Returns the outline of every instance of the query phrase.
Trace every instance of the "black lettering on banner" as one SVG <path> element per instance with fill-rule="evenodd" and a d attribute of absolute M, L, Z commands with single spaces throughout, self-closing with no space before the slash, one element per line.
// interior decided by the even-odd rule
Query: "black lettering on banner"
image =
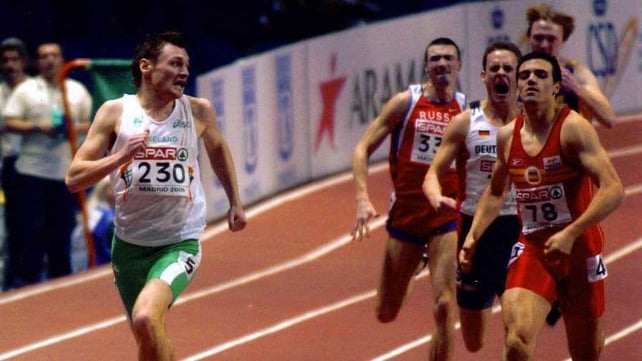
<path fill-rule="evenodd" d="M 588 31 L 588 42 L 587 46 L 588 54 L 588 65 L 597 77 L 605 77 L 615 74 L 617 70 L 618 40 L 615 26 L 611 23 L 604 23 L 590 24 Z"/>
<path fill-rule="evenodd" d="M 416 74 L 424 69 L 417 67 L 415 59 L 409 59 L 407 67 L 407 72 L 404 72 L 404 66 L 400 63 L 396 63 L 379 71 L 369 68 L 364 69 L 363 72 L 352 77 L 352 97 L 350 109 L 351 113 L 351 119 L 355 119 L 361 125 L 368 124 L 372 118 L 376 117 L 385 103 L 397 92 L 405 91 L 409 85 L 417 83 L 417 78 L 421 78 L 421 74 Z"/>

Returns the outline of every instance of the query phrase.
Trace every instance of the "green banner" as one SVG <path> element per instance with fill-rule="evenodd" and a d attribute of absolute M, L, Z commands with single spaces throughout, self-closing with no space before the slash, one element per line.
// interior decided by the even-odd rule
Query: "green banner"
<path fill-rule="evenodd" d="M 92 59 L 87 69 L 93 82 L 94 90 L 92 93 L 93 103 L 92 119 L 96 111 L 105 101 L 121 97 L 125 93 L 130 94 L 134 94 L 138 91 L 133 84 L 131 78 L 131 60 L 121 59 Z"/>

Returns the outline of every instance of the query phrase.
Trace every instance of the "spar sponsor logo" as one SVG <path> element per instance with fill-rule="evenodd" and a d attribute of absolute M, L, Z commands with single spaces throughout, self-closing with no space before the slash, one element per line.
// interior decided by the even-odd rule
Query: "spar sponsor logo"
<path fill-rule="evenodd" d="M 417 132 L 423 133 L 436 134 L 443 135 L 446 125 L 441 125 L 430 122 L 424 122 L 426 121 L 422 122 L 416 122 L 416 128 Z"/>
<path fill-rule="evenodd" d="M 564 193 L 563 189 L 557 185 L 543 188 L 527 189 L 520 189 L 516 190 L 516 201 L 523 203 L 536 203 L 550 201 L 554 201 L 559 199 L 563 197 Z"/>
<path fill-rule="evenodd" d="M 140 151 L 134 155 L 134 159 L 139 160 L 176 160 L 183 161 L 187 160 L 188 156 L 188 152 L 186 148 L 164 147 L 158 147 L 148 146 L 142 151 Z"/>

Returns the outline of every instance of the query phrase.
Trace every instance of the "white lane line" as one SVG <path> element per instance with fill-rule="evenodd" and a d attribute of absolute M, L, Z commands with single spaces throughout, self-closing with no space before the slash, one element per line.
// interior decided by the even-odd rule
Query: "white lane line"
<path fill-rule="evenodd" d="M 629 146 L 627 147 L 610 150 L 607 151 L 607 153 L 611 159 L 621 157 L 634 155 L 640 153 L 642 153 L 642 145 L 638 145 L 634 146 Z"/>
<path fill-rule="evenodd" d="M 616 118 L 616 120 L 615 125 L 620 124 L 636 122 L 642 121 L 642 113 L 639 113 L 635 114 L 623 115 Z"/>
<path fill-rule="evenodd" d="M 302 314 L 298 316 L 285 320 L 263 329 L 223 343 L 214 347 L 183 359 L 182 361 L 197 361 L 243 344 L 253 341 L 257 339 L 277 332 L 296 325 L 303 322 L 352 305 L 369 299 L 376 296 L 376 290 L 371 290 L 360 294 Z M 419 279 L 426 277 L 429 273 L 425 270 L 414 278 Z M 379 223 L 376 227 L 382 226 Z"/>
<path fill-rule="evenodd" d="M 0 354 L 0 360 L 7 360 L 20 355 L 42 348 L 89 333 L 115 325 L 126 321 L 126 316 L 119 316 L 88 326 L 76 329 L 70 332 L 62 334 L 36 342 L 14 350 Z"/>
<path fill-rule="evenodd" d="M 350 243 L 352 239 L 350 235 L 346 235 L 336 239 L 298 258 L 290 260 L 240 278 L 235 279 L 225 283 L 186 294 L 178 299 L 175 305 L 180 304 L 221 292 L 228 289 L 244 285 L 263 278 L 280 273 L 310 262 L 322 257 L 337 249 L 342 247 Z M 371 230 L 381 227 L 385 222 L 385 217 L 380 217 L 370 222 Z"/>
<path fill-rule="evenodd" d="M 642 184 L 635 184 L 637 185 L 630 186 L 625 188 L 625 194 L 626 196 L 630 196 L 642 192 Z"/>
<path fill-rule="evenodd" d="M 280 331 L 306 321 L 360 302 L 376 296 L 376 290 L 372 290 L 311 311 L 310 311 L 260 330 L 236 339 L 226 342 L 215 347 L 194 355 L 187 357 L 182 361 L 194 361 L 203 359 L 240 345 Z"/>

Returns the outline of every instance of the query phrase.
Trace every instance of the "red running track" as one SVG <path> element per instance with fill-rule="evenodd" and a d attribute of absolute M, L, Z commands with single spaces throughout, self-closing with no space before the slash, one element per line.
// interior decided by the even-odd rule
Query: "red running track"
<path fill-rule="evenodd" d="M 174 344 L 178 358 L 184 360 L 426 360 L 430 335 L 434 327 L 429 308 L 431 290 L 425 272 L 417 279 L 412 296 L 397 320 L 390 324 L 379 324 L 374 317 L 374 297 L 386 235 L 383 226 L 390 187 L 386 165 L 377 165 L 371 171 L 370 186 L 375 205 L 382 214 L 373 224 L 370 240 L 350 243 L 348 234 L 354 219 L 354 193 L 350 174 L 345 174 L 280 195 L 249 209 L 250 222 L 246 230 L 232 234 L 221 223 L 208 227 L 203 244 L 203 262 L 194 281 L 173 307 L 168 319 L 168 332 Z M 0 295 L 0 360 L 132 360 L 136 358 L 135 344 L 124 317 L 108 266 Z M 639 166 L 642 150 L 642 119 L 634 118 L 610 130 L 597 128 L 627 189 L 627 197 L 623 205 L 603 223 L 607 239 L 605 256 L 608 262 L 606 330 L 607 344 L 603 354 L 603 360 L 640 360 L 642 334 L 642 288 L 639 280 L 642 270 L 642 228 L 638 225 L 642 210 L 642 177 Z M 477 354 L 467 353 L 457 332 L 455 360 L 499 359 L 503 333 L 500 316 L 497 312 L 493 318 L 486 346 Z M 544 330 L 538 346 L 538 359 L 559 361 L 568 359 L 562 324 Z"/>

